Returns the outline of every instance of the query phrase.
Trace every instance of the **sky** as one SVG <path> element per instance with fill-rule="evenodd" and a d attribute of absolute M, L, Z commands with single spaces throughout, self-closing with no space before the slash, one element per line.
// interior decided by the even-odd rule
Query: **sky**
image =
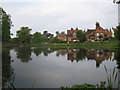
<path fill-rule="evenodd" d="M 98 22 L 99 22 L 102 27 L 106 29 L 107 28 L 109 29 L 118 25 L 118 8 L 117 4 L 114 4 L 112 0 L 3 0 L 1 4 L 0 4 L 3 9 L 9 14 L 11 15 L 12 24 L 14 25 L 11 29 L 11 33 L 13 33 L 13 36 L 11 37 L 15 37 L 16 35 L 16 31 L 20 30 L 20 27 L 28 27 L 32 29 L 31 34 L 36 33 L 34 32 L 39 32 L 44 33 L 42 32 L 47 31 L 55 35 L 55 32 L 58 31 L 60 32 L 65 31 L 65 32 L 70 29 L 73 28 L 75 29 L 77 27 L 82 30 L 93 29 L 95 28 L 95 23 Z"/>

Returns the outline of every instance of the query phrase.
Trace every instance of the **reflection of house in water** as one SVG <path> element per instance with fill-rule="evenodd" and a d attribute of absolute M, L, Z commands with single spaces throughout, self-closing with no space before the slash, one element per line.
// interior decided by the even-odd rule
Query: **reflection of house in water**
<path fill-rule="evenodd" d="M 66 54 L 67 53 L 67 49 L 61 49 L 57 50 L 56 56 L 62 55 L 62 56 Z"/>
<path fill-rule="evenodd" d="M 96 62 L 96 67 L 99 67 L 102 62 L 102 61 L 106 60 L 111 59 L 112 55 L 112 52 L 111 52 L 107 50 L 98 50 L 90 49 L 92 50 L 88 50 L 86 54 L 87 59 L 90 60 L 95 60 Z"/>
<path fill-rule="evenodd" d="M 60 49 L 62 50 L 57 50 L 57 54 L 62 55 L 68 54 L 67 55 L 67 60 L 71 61 L 72 62 L 75 60 L 77 62 L 80 60 L 86 60 L 85 58 L 87 58 L 87 60 L 91 60 L 95 60 L 96 62 L 96 67 L 99 67 L 102 62 L 102 61 L 110 59 L 111 61 L 112 55 L 113 55 L 111 51 L 105 50 L 101 50 L 103 49 L 99 50 L 89 49 L 90 50 L 82 49 Z"/>
<path fill-rule="evenodd" d="M 79 61 L 77 59 L 77 51 L 78 53 L 79 49 L 71 49 L 73 50 L 68 50 L 67 60 L 71 60 L 73 63 L 73 60 Z"/>
<path fill-rule="evenodd" d="M 57 56 L 65 54 L 67 54 L 67 60 L 71 61 L 72 62 L 75 60 L 77 63 L 79 60 L 83 60 L 85 57 L 86 52 L 85 51 L 87 50 L 83 49 L 65 49 L 67 50 L 63 49 L 61 50 L 57 50 L 57 55 L 56 53 Z"/>

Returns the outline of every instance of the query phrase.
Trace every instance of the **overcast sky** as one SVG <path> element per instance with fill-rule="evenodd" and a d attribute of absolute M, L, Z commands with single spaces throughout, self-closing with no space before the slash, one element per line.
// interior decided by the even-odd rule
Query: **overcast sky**
<path fill-rule="evenodd" d="M 37 31 L 43 33 L 43 31 L 47 30 L 49 32 L 55 34 L 56 31 L 65 31 L 71 28 L 72 27 L 75 29 L 77 27 L 80 29 L 88 29 L 95 28 L 95 24 L 96 22 L 100 22 L 100 24 L 103 28 L 107 28 L 109 29 L 118 25 L 118 6 L 111 1 L 113 0 L 28 0 L 18 0 L 3 0 L 2 2 L 2 6 L 5 11 L 11 15 L 11 18 L 14 26 L 11 28 L 11 32 L 15 35 L 13 37 L 17 36 L 16 35 L 16 31 L 21 29 L 20 28 L 20 27 L 25 26 L 27 26 L 31 28 L 32 29 L 31 33 L 33 33 Z"/>

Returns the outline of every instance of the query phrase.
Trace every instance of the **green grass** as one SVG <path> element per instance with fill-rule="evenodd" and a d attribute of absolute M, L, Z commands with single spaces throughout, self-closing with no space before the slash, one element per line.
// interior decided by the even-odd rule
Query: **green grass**
<path fill-rule="evenodd" d="M 46 44 L 36 43 L 20 44 L 16 43 L 3 43 L 2 46 L 5 47 L 19 47 L 17 46 L 21 47 L 23 46 L 34 47 L 60 47 L 58 48 L 62 47 L 67 48 L 67 47 L 72 48 L 86 48 L 90 49 L 88 48 L 101 49 L 114 49 L 119 48 L 118 42 L 119 44 L 120 42 L 119 40 L 119 42 L 117 41 L 103 41 L 99 42 L 87 42 L 79 43 L 81 42 L 75 43 L 50 43 Z"/>

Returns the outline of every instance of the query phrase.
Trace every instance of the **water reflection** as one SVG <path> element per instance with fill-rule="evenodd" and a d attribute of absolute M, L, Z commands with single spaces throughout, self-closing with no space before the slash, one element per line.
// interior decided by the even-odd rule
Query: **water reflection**
<path fill-rule="evenodd" d="M 56 50 L 58 49 L 54 48 L 34 48 L 33 51 L 36 55 L 37 56 L 41 55 L 43 53 L 44 56 L 49 56 L 47 55 L 55 51 Z"/>
<path fill-rule="evenodd" d="M 57 57 L 62 56 L 68 55 L 67 56 L 67 60 L 72 62 L 74 61 L 78 62 L 82 60 L 87 60 L 85 59 L 90 60 L 95 60 L 96 62 L 96 67 L 99 67 L 101 63 L 105 60 L 109 60 L 110 58 L 110 61 L 113 55 L 112 51 L 108 50 L 98 49 L 99 50 L 95 49 L 66 49 L 62 48 L 64 49 L 54 48 L 35 48 L 31 49 L 30 47 L 20 47 L 16 49 L 17 55 L 17 59 L 18 57 L 21 61 L 22 62 L 28 62 L 33 59 L 31 57 L 31 52 L 34 52 L 35 55 L 38 56 L 42 54 L 45 56 L 48 56 L 49 54 L 54 52 L 55 51 L 56 51 L 56 55 Z M 116 53 L 115 59 L 118 60 L 118 57 Z"/>
<path fill-rule="evenodd" d="M 118 74 L 118 87 L 120 90 L 120 50 L 118 49 L 119 50 L 115 50 L 115 54 L 114 58 L 117 62 Z"/>
<path fill-rule="evenodd" d="M 57 52 L 56 56 L 67 54 L 67 60 L 70 60 L 71 62 L 76 61 L 77 62 L 81 60 L 87 60 L 85 59 L 90 60 L 95 60 L 96 62 L 96 67 L 99 67 L 102 62 L 102 61 L 110 59 L 110 61 L 113 55 L 111 51 L 107 50 L 104 50 L 100 49 L 102 50 L 88 49 L 59 49 L 61 50 L 57 50 Z"/>
<path fill-rule="evenodd" d="M 2 88 L 9 87 L 11 87 L 11 83 L 12 85 L 14 80 L 14 74 L 15 76 L 14 70 L 11 65 L 11 61 L 10 50 L 9 48 L 3 48 L 2 51 Z"/>
<path fill-rule="evenodd" d="M 31 59 L 32 61 L 31 55 L 31 51 L 32 53 L 31 47 L 18 47 L 18 49 L 17 47 L 15 51 L 17 52 L 17 58 L 18 58 L 22 61 L 20 62 L 25 62 L 26 63 L 30 61 Z"/>
<path fill-rule="evenodd" d="M 96 62 L 96 67 L 99 67 L 102 62 L 102 61 L 110 59 L 111 61 L 112 56 L 112 52 L 107 50 L 104 50 L 100 49 L 102 50 L 98 50 L 90 49 L 92 50 L 87 50 L 86 56 L 88 60 L 95 60 Z"/>
<path fill-rule="evenodd" d="M 11 50 L 11 55 L 10 53 L 10 49 L 4 49 L 2 53 L 3 59 L 3 77 L 5 78 L 3 81 L 3 86 L 5 86 L 8 81 L 12 81 L 14 80 L 14 70 L 18 72 L 16 74 L 16 79 L 14 83 L 15 86 L 18 87 L 31 87 L 32 84 L 30 83 L 33 83 L 33 78 L 35 78 L 39 81 L 35 83 L 41 84 L 37 86 L 37 85 L 34 87 L 59 87 L 63 85 L 66 86 L 68 85 L 64 83 L 69 81 L 71 85 L 78 84 L 82 82 L 85 83 L 91 83 L 95 80 L 96 80 L 95 83 L 99 83 L 101 79 L 102 80 L 105 80 L 105 72 L 104 67 L 101 66 L 103 65 L 107 65 L 109 66 L 108 69 L 115 66 L 120 70 L 120 59 L 119 61 L 120 54 L 120 50 L 110 51 L 112 50 L 94 49 L 80 49 L 60 48 L 40 48 L 36 47 L 32 48 L 28 47 L 20 47 Z M 93 66 L 95 65 L 94 60 L 96 63 L 96 67 L 98 68 L 99 66 L 99 69 L 97 69 Z M 11 67 L 11 59 L 15 59 L 14 60 Z M 117 62 L 117 66 L 116 64 L 113 60 L 116 60 Z M 49 82 L 53 82 L 53 84 L 51 83 Z M 19 83 L 22 82 L 22 84 Z M 32 63 L 27 63 L 30 62 Z M 57 84 L 56 82 L 57 79 Z"/>

